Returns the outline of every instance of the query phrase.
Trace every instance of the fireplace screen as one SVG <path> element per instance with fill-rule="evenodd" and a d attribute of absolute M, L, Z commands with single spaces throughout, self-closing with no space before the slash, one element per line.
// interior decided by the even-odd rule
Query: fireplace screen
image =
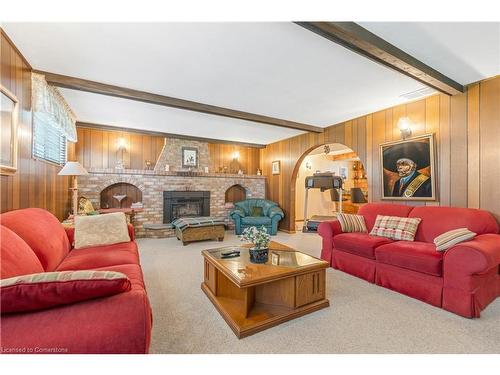
<path fill-rule="evenodd" d="M 169 223 L 178 218 L 187 217 L 210 216 L 210 191 L 164 191 L 164 205 L 163 209 L 164 213 L 163 218 L 164 223 Z"/>
<path fill-rule="evenodd" d="M 202 216 L 202 204 L 198 201 L 193 202 L 189 200 L 188 202 L 173 204 L 172 209 L 173 217 L 176 218 L 187 217 L 191 217 Z"/>

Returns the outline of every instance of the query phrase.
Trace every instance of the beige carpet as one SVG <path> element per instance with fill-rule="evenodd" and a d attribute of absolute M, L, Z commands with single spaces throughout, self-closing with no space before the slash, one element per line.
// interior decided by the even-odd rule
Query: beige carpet
<path fill-rule="evenodd" d="M 327 270 L 327 297 L 331 303 L 330 307 L 272 328 L 239 341 L 199 287 L 203 273 L 203 264 L 200 251 L 207 248 L 219 247 L 221 243 L 208 241 L 191 244 L 185 247 L 175 239 L 138 239 L 146 284 L 153 310 L 153 327 L 151 353 L 411 353 L 500 353 L 500 298 L 484 311 L 481 318 L 474 320 L 466 319 L 389 290 L 373 285 L 362 280 L 332 269 Z M 281 233 L 273 239 L 318 257 L 321 244 L 317 234 L 301 234 L 289 235 Z M 239 244 L 238 238 L 228 232 L 223 245 Z"/>

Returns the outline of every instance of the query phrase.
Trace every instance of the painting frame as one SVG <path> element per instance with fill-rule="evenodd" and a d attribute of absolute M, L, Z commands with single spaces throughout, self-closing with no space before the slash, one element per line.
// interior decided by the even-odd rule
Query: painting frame
<path fill-rule="evenodd" d="M 271 172 L 272 170 L 272 175 L 279 175 L 280 173 L 280 160 L 274 160 L 276 161 L 272 161 L 272 167 Z"/>
<path fill-rule="evenodd" d="M 349 177 L 348 167 L 344 166 L 339 166 L 339 171 L 338 176 L 340 176 L 344 181 L 349 179 L 348 175 Z"/>
<path fill-rule="evenodd" d="M 2 102 L 5 99 L 12 102 L 12 109 L 10 112 L 10 120 L 7 124 L 10 134 L 10 140 L 8 149 L 9 155 L 9 161 L 5 162 L 2 160 L 3 156 L 0 157 L 0 175 L 14 175 L 17 170 L 18 148 L 18 130 L 19 108 L 19 100 L 12 92 L 2 85 L 0 85 L 0 93 Z M 5 126 L 4 119 L 1 122 L 2 129 L 0 129 L 3 139 L 3 133 L 4 131 L 3 126 Z"/>
<path fill-rule="evenodd" d="M 409 201 L 437 201 L 436 184 L 436 158 L 435 137 L 434 133 L 430 133 L 414 137 L 393 141 L 386 142 L 379 145 L 379 158 L 381 169 L 380 173 L 381 199 L 384 200 Z M 418 168 L 418 162 L 416 172 L 419 175 L 423 175 L 429 177 L 420 185 L 413 185 L 417 186 L 412 195 L 411 182 L 406 187 L 402 186 L 402 196 L 395 195 L 394 190 L 401 177 L 392 177 L 397 180 L 392 185 L 388 177 L 391 174 L 398 174 L 394 170 L 395 165 L 390 161 L 396 159 L 395 155 L 388 156 L 389 154 L 387 150 L 395 146 L 394 153 L 396 153 L 404 148 L 411 150 L 411 149 L 420 150 L 418 154 L 415 150 L 414 154 L 421 157 L 424 161 L 425 168 Z M 418 147 L 420 143 L 427 144 L 429 147 Z M 401 154 L 398 158 L 410 158 L 409 156 Z M 425 187 L 426 193 L 422 192 Z M 422 189 L 421 193 L 417 190 Z M 431 172 L 422 172 L 424 170 Z M 426 192 L 430 190 L 430 194 Z M 393 170 L 390 170 L 391 166 Z"/>
<path fill-rule="evenodd" d="M 194 147 L 182 147 L 182 168 L 198 168 L 199 159 L 198 156 L 198 148 Z"/>

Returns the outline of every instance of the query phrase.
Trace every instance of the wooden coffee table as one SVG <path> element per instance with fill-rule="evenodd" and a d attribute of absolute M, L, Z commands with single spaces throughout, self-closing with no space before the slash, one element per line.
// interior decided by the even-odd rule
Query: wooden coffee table
<path fill-rule="evenodd" d="M 275 242 L 270 242 L 269 261 L 264 264 L 257 264 L 250 262 L 248 247 L 228 247 L 201 251 L 204 258 L 204 282 L 200 285 L 202 289 L 239 339 L 295 318 L 329 306 L 329 301 L 325 298 L 326 270 L 329 266 L 328 262 L 318 259 Z M 233 248 L 239 248 L 241 257 L 225 259 L 221 259 L 221 252 Z"/>

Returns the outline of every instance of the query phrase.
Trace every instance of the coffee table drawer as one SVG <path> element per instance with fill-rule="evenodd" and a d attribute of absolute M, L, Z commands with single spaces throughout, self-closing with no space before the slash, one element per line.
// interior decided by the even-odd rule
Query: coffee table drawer
<path fill-rule="evenodd" d="M 296 307 L 302 306 L 325 298 L 325 271 L 323 270 L 318 271 L 296 276 L 295 279 L 295 301 Z"/>

